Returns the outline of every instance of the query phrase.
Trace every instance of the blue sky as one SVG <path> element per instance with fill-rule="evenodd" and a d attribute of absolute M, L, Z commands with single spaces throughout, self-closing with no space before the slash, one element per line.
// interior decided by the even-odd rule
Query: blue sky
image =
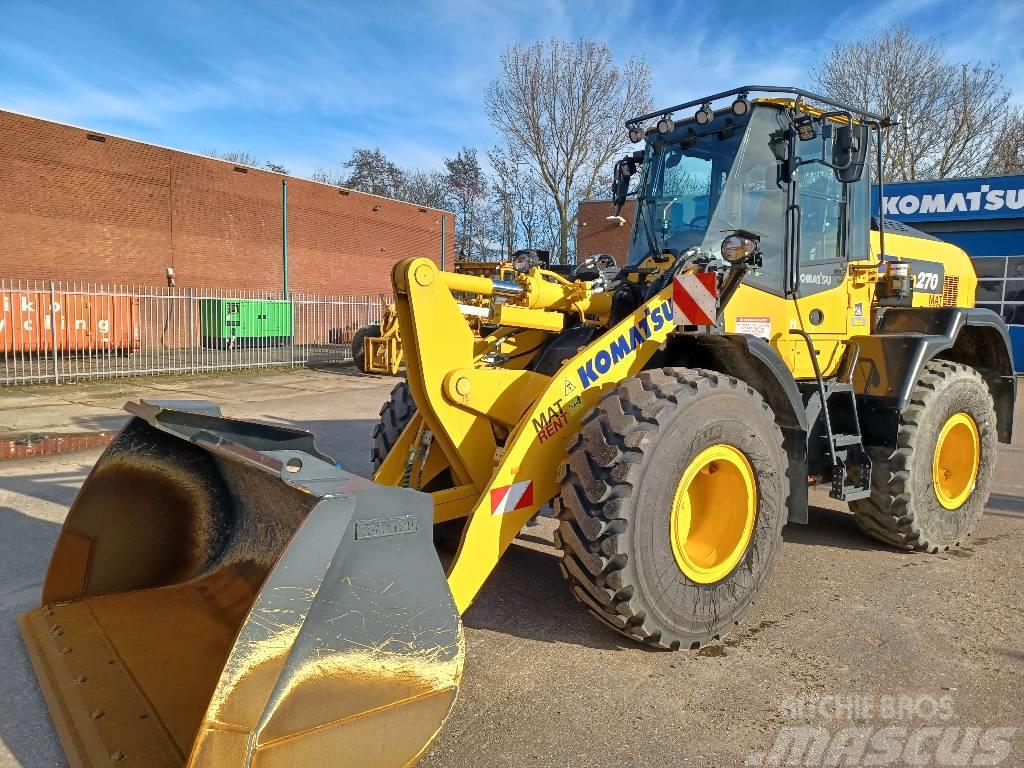
<path fill-rule="evenodd" d="M 729 2 L 599 2 L 550 0 L 465 2 L 300 2 L 67 0 L 0 0 L 0 107 L 185 150 L 245 150 L 306 176 L 316 167 L 336 167 L 357 146 L 378 146 L 405 167 L 433 168 L 464 144 L 484 149 L 497 142 L 482 107 L 482 91 L 496 75 L 500 51 L 511 42 L 586 36 L 606 41 L 617 57 L 645 54 L 653 69 L 655 101 L 665 105 L 750 81 L 804 85 L 809 66 L 834 44 L 871 34 L 898 20 L 925 34 L 943 36 L 954 57 L 1000 63 L 1019 102 L 1024 100 L 1024 15 L 1023 0 L 891 0 L 830 4 L 769 0 Z"/>

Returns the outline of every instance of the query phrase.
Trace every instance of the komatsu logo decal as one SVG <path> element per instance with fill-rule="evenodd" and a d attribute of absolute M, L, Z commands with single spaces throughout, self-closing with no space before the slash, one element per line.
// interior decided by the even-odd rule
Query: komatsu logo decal
<path fill-rule="evenodd" d="M 1024 208 L 1024 175 L 976 179 L 947 179 L 924 182 L 902 182 L 885 185 L 885 196 L 880 212 L 882 216 L 915 220 L 962 220 L 1012 218 L 1020 217 Z M 874 215 L 879 215 L 877 198 L 872 205 Z"/>
<path fill-rule="evenodd" d="M 819 273 L 806 273 L 800 272 L 800 284 L 821 285 L 831 285 L 833 282 L 833 276 L 829 274 Z"/>
<path fill-rule="evenodd" d="M 884 215 L 944 214 L 989 211 L 996 212 L 1004 209 L 1017 210 L 1024 208 L 1024 189 L 994 189 L 988 184 L 983 184 L 973 190 L 930 194 L 908 194 L 884 197 Z"/>
<path fill-rule="evenodd" d="M 615 364 L 629 356 L 654 333 L 660 331 L 667 323 L 671 323 L 673 318 L 673 310 L 671 301 L 665 301 L 652 310 L 647 310 L 644 317 L 627 331 L 614 339 L 605 347 L 600 349 L 577 370 L 581 385 L 585 389 L 593 384 Z"/>

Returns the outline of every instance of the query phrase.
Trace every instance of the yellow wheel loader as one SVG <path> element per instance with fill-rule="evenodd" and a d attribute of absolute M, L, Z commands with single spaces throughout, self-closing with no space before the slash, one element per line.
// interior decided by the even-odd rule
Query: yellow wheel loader
<path fill-rule="evenodd" d="M 357 329 L 352 340 L 353 361 L 358 369 L 365 373 L 396 375 L 400 370 L 403 358 L 403 351 L 396 308 L 391 304 L 387 304 L 380 323 L 368 324 Z M 455 262 L 455 272 L 463 274 L 472 274 L 505 279 L 509 274 L 542 264 L 546 267 L 548 263 L 548 251 L 536 249 L 525 249 L 515 252 L 509 262 Z M 481 302 L 477 296 L 464 297 L 462 307 L 473 330 L 480 335 L 489 312 L 488 302 Z"/>
<path fill-rule="evenodd" d="M 369 324 L 358 328 L 351 339 L 353 362 L 359 370 L 365 373 L 375 373 L 389 375 L 397 375 L 402 365 L 403 351 L 398 326 L 397 315 L 394 306 L 389 304 L 385 307 L 380 323 Z"/>
<path fill-rule="evenodd" d="M 898 548 L 934 553 L 967 543 L 989 496 L 997 441 L 1010 441 L 1014 395 L 1007 329 L 994 313 L 974 308 L 975 274 L 964 252 L 870 215 L 870 166 L 880 164 L 879 136 L 893 121 L 793 89 L 750 85 L 631 119 L 626 130 L 644 148 L 615 163 L 614 216 L 631 192 L 639 201 L 626 264 L 592 256 L 567 278 L 538 265 L 502 278 L 443 272 L 428 258 L 407 258 L 393 268 L 395 304 L 408 374 L 384 408 L 373 436 L 374 482 L 349 475 L 316 450 L 308 433 L 221 418 L 209 403 L 145 403 L 129 406 L 135 417 L 97 463 L 71 510 L 56 546 L 39 607 L 22 617 L 22 632 L 71 764 L 152 766 L 411 765 L 430 743 L 451 711 L 465 659 L 461 618 L 524 524 L 550 502 L 557 517 L 562 573 L 575 596 L 601 623 L 655 649 L 697 648 L 721 637 L 744 618 L 771 573 L 785 524 L 808 521 L 808 486 L 821 485 L 850 506 L 865 532 Z M 459 543 L 446 574 L 436 553 L 433 533 L 456 529 Z M 472 330 L 485 307 L 486 333 Z"/>

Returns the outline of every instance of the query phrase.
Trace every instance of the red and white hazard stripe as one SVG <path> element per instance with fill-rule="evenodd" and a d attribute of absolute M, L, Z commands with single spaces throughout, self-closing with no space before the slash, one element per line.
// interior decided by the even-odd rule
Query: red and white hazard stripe
<path fill-rule="evenodd" d="M 533 481 L 522 481 L 510 485 L 492 489 L 490 495 L 492 515 L 500 515 L 531 506 L 533 502 Z"/>
<path fill-rule="evenodd" d="M 705 273 L 688 273 L 675 276 L 673 284 L 673 301 L 674 321 L 676 325 L 691 325 L 695 326 L 714 325 L 717 313 L 717 297 L 716 274 L 711 272 Z"/>

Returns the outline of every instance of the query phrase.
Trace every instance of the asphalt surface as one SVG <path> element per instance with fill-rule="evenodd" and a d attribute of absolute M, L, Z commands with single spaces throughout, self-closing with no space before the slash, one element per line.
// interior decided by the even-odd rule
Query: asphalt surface
<path fill-rule="evenodd" d="M 719 766 L 775 764 L 779 735 L 804 724 L 819 729 L 834 751 L 847 736 L 897 727 L 896 761 L 877 764 L 961 764 L 936 751 L 972 740 L 967 755 L 1001 765 L 1024 766 L 1024 723 L 1020 703 L 1024 669 L 1024 612 L 1021 608 L 1024 566 L 1024 449 L 1001 445 L 994 493 L 969 549 L 931 556 L 893 551 L 862 536 L 843 506 L 813 493 L 810 525 L 789 527 L 770 584 L 744 623 L 720 643 L 697 652 L 654 652 L 636 646 L 598 625 L 567 592 L 559 573 L 548 519 L 522 533 L 465 617 L 468 652 L 463 686 L 453 716 L 420 766 Z M 223 403 L 228 414 L 313 428 L 321 448 L 356 473 L 369 473 L 368 436 L 393 380 L 361 376 L 350 371 L 249 378 L 229 377 L 45 390 L 0 391 L 0 424 L 6 432 L 64 428 L 75 431 L 118 428 L 122 418 L 115 409 L 130 396 L 206 397 Z M 101 449 L 0 463 L 0 768 L 62 766 L 65 762 L 15 626 L 16 615 L 36 604 L 49 555 L 67 507 Z"/>

